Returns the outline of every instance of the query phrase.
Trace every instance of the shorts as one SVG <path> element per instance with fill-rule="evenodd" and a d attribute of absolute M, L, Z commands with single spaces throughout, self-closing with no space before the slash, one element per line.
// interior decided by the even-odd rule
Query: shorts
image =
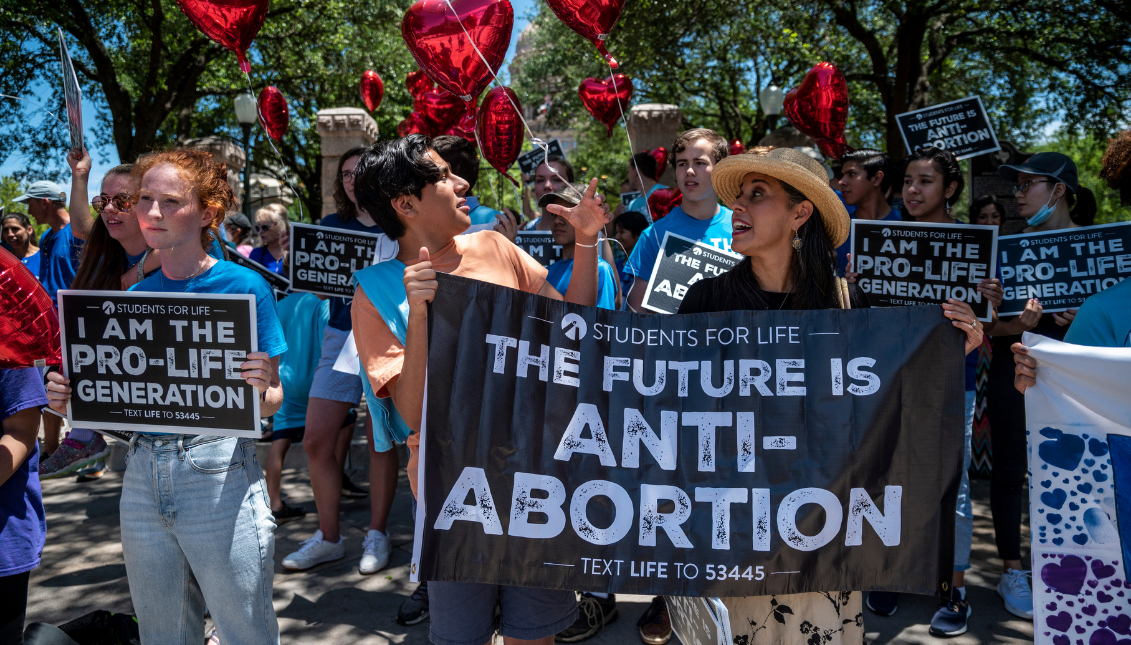
<path fill-rule="evenodd" d="M 333 367 L 350 332 L 326 326 L 324 331 L 320 358 L 314 376 L 309 396 L 334 401 L 349 403 L 355 406 L 359 404 L 362 396 L 362 386 L 360 375 L 346 373 L 334 370 Z"/>
<path fill-rule="evenodd" d="M 489 641 L 497 628 L 501 636 L 525 640 L 534 640 L 553 636 L 573 624 L 578 615 L 576 597 L 574 591 L 567 591 L 473 583 L 432 581 L 428 583 L 431 642 L 437 645 L 483 645 Z M 495 617 L 496 603 L 500 606 L 501 611 L 497 624 Z"/>

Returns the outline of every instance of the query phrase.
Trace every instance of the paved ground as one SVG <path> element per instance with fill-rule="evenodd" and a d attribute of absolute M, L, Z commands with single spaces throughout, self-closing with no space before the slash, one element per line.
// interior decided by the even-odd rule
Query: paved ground
<path fill-rule="evenodd" d="M 427 623 L 407 628 L 395 624 L 396 607 L 412 592 L 408 569 L 411 552 L 411 496 L 403 470 L 389 533 L 395 546 L 389 569 L 363 578 L 356 569 L 369 516 L 368 500 L 343 500 L 343 529 L 350 557 L 303 573 L 286 573 L 276 564 L 275 602 L 284 644 L 321 643 L 372 645 L 388 643 L 427 644 Z M 44 500 L 47 511 L 48 535 L 42 566 L 32 574 L 27 620 L 62 623 L 96 609 L 132 612 L 120 542 L 118 507 L 122 473 L 109 472 L 101 481 L 79 485 L 72 479 L 44 482 Z M 1032 624 L 1006 614 L 995 591 L 1001 563 L 996 558 L 988 506 L 989 487 L 987 481 L 975 481 L 973 488 L 976 516 L 973 567 L 966 578 L 973 609 L 970 633 L 953 641 L 961 645 L 1018 643 L 1033 640 Z M 927 624 L 937 605 L 933 597 L 904 595 L 899 611 L 892 618 L 880 618 L 865 610 L 868 643 L 924 643 L 936 640 L 928 635 Z M 276 563 L 316 530 L 313 502 L 305 470 L 285 471 L 284 492 L 290 503 L 304 507 L 311 513 L 302 520 L 283 525 L 277 530 Z M 603 645 L 639 643 L 634 624 L 651 599 L 643 596 L 619 596 L 621 618 L 589 643 Z"/>

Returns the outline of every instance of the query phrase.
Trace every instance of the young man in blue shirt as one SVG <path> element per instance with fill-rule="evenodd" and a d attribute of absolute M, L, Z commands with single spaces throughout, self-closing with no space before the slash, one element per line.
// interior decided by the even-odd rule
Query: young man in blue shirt
<path fill-rule="evenodd" d="M 898 173 L 889 155 L 878 150 L 870 149 L 860 149 L 846 154 L 842 159 L 841 176 L 837 182 L 842 199 L 849 208 L 850 216 L 854 219 L 877 220 L 902 220 L 900 211 L 892 209 L 888 202 L 888 196 L 896 180 Z M 851 240 L 837 248 L 838 270 L 843 275 L 846 266 Z"/>

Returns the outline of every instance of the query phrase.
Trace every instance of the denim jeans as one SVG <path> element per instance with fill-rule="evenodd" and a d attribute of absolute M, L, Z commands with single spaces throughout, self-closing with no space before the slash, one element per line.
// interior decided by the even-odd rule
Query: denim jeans
<path fill-rule="evenodd" d="M 204 612 L 206 602 L 222 643 L 279 645 L 279 627 L 272 603 L 274 564 L 274 523 L 253 440 L 222 437 L 138 434 L 130 444 L 120 504 L 121 534 L 130 590 L 143 645 L 200 645 L 204 638 Z"/>
<path fill-rule="evenodd" d="M 971 462 L 972 448 L 972 426 L 976 401 L 976 391 L 966 391 L 966 400 L 964 442 L 964 456 L 962 476 L 956 506 L 955 541 L 954 571 L 964 571 L 970 569 L 970 557 L 972 545 L 973 529 L 973 514 L 970 493 L 969 470 Z"/>

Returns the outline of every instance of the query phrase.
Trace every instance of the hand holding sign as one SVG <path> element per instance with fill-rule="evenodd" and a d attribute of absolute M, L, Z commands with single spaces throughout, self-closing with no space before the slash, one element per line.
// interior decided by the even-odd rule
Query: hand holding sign
<path fill-rule="evenodd" d="M 61 415 L 67 415 L 67 407 L 70 401 L 71 395 L 70 379 L 58 372 L 52 371 L 47 374 L 46 392 L 48 400 L 48 404 L 50 408 Z"/>
<path fill-rule="evenodd" d="M 981 345 L 983 337 L 982 326 L 968 303 L 952 298 L 942 305 L 945 316 L 952 321 L 953 326 L 966 333 L 965 348 L 966 355 Z"/>
<path fill-rule="evenodd" d="M 92 161 L 87 151 L 83 148 L 70 149 L 67 158 L 67 162 L 71 169 L 73 177 L 86 179 L 88 177 L 92 166 Z"/>
<path fill-rule="evenodd" d="M 240 364 L 241 376 L 247 383 L 253 386 L 263 393 L 270 389 L 273 381 L 277 382 L 278 380 L 272 367 L 269 355 L 264 352 L 251 352 L 247 354 L 247 360 Z"/>
<path fill-rule="evenodd" d="M 549 212 L 566 218 L 576 229 L 579 243 L 586 244 L 596 240 L 603 227 L 611 220 L 610 210 L 603 195 L 597 194 L 597 178 L 593 178 L 579 203 L 571 208 L 567 208 L 557 204 L 550 204 L 546 208 Z"/>
<path fill-rule="evenodd" d="M 410 309 L 410 316 L 426 314 L 426 305 L 434 299 L 437 287 L 436 273 L 432 266 L 428 249 L 422 246 L 419 253 L 419 263 L 406 267 L 404 274 L 404 283 Z"/>

